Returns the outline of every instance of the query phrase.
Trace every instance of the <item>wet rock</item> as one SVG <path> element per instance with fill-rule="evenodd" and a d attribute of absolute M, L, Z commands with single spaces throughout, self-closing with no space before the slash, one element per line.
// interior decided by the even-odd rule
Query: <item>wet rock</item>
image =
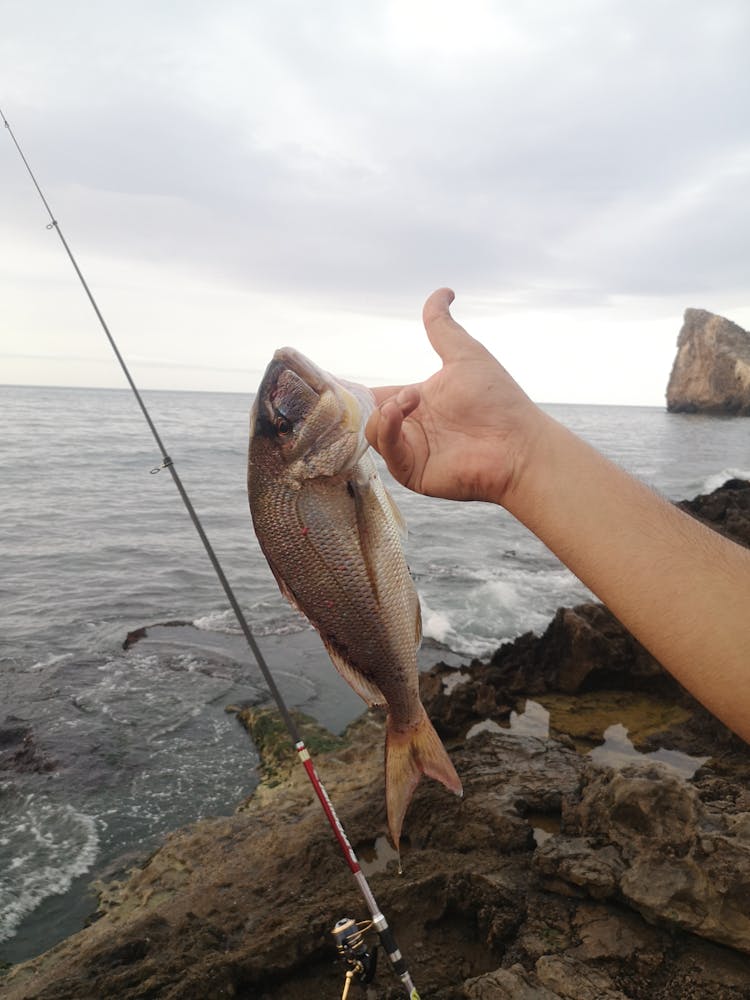
<path fill-rule="evenodd" d="M 152 629 L 175 628 L 187 627 L 191 625 L 191 622 L 184 620 L 171 620 L 164 622 L 156 623 L 151 626 L 143 626 L 128 632 L 125 639 L 122 644 L 122 649 L 127 650 L 140 641 L 148 637 Z"/>
<path fill-rule="evenodd" d="M 7 718 L 0 728 L 0 772 L 29 773 L 45 773 L 55 770 L 57 762 L 46 754 L 37 744 L 32 728 L 25 723 L 13 718 Z"/>

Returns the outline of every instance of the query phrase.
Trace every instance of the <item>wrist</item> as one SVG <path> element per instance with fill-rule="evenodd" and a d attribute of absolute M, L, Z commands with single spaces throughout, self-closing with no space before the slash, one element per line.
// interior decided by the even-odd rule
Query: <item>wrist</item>
<path fill-rule="evenodd" d="M 548 479 L 553 467 L 555 430 L 563 428 L 530 401 L 526 400 L 526 409 L 513 423 L 522 430 L 504 442 L 504 450 L 507 457 L 504 470 L 493 485 L 490 500 L 506 509 L 525 524 L 529 512 L 538 501 L 543 482 Z"/>

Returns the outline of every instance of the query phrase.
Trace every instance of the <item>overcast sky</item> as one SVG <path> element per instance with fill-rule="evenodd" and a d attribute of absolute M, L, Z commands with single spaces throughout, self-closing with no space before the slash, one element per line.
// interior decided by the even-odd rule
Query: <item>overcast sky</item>
<path fill-rule="evenodd" d="M 1 0 L 0 107 L 17 136 L 140 387 L 253 391 L 274 348 L 290 343 L 336 374 L 374 383 L 423 379 L 436 365 L 419 320 L 423 300 L 436 286 L 451 285 L 458 293 L 453 314 L 496 354 L 535 399 L 548 402 L 662 403 L 685 307 L 703 307 L 750 327 L 750 73 L 750 3 L 746 0 L 673 0 L 463 1 L 155 0 L 118 1 Z M 0 274 L 0 383 L 121 386 L 123 378 L 9 137 L 2 129 L 0 148 Z"/>

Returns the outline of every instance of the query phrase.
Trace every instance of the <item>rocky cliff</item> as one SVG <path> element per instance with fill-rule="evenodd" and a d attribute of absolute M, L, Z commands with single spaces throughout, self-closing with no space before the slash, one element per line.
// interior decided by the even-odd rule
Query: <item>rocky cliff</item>
<path fill-rule="evenodd" d="M 734 415 L 750 415 L 750 333 L 726 319 L 704 310 L 687 308 L 677 344 L 677 353 L 667 387 L 667 407 L 670 412 L 699 412 Z"/>
<path fill-rule="evenodd" d="M 490 661 L 467 664 L 458 671 L 439 664 L 422 676 L 422 700 L 447 744 L 465 786 L 461 802 L 432 781 L 421 782 L 406 819 L 401 877 L 386 841 L 382 766 L 383 720 L 375 713 L 364 714 L 339 740 L 324 734 L 316 763 L 425 1000 L 747 1000 L 750 995 L 750 750 L 689 697 L 600 604 L 561 609 L 542 636 L 526 635 L 500 648 Z M 364 906 L 286 737 L 278 741 L 270 713 L 253 709 L 241 715 L 265 761 L 264 782 L 234 816 L 202 821 L 177 833 L 123 881 L 101 886 L 98 920 L 45 954 L 0 975 L 3 1000 L 96 1000 L 100 998 L 182 1000 L 230 997 L 258 1000 L 341 997 L 344 977 L 329 931 L 341 916 L 365 917 Z M 750 483 L 737 481 L 684 507 L 737 540 L 750 539 Z M 404 992 L 382 957 L 367 1000 L 397 1000 Z M 366 994 L 356 981 L 349 998 Z"/>

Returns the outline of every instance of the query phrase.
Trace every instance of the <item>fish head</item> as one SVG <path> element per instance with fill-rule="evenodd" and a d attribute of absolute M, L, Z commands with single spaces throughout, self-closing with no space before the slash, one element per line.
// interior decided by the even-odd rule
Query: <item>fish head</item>
<path fill-rule="evenodd" d="M 364 431 L 367 418 L 374 407 L 373 395 L 365 387 L 335 379 L 293 348 L 286 347 L 276 351 L 261 380 L 251 414 L 250 429 L 250 475 L 256 470 L 266 475 L 282 476 L 298 481 L 346 472 L 353 468 L 368 446 Z"/>

